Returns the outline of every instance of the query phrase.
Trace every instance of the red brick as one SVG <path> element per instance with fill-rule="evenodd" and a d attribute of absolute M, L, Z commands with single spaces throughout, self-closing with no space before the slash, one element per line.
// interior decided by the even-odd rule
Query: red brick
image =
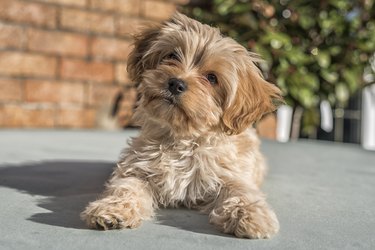
<path fill-rule="evenodd" d="M 24 1 L 10 0 L 0 0 L 0 19 L 8 20 L 18 22 L 32 24 L 42 26 L 46 26 L 52 28 L 56 27 L 56 10 L 54 7 L 43 5 L 45 4 L 33 3 Z"/>
<path fill-rule="evenodd" d="M 57 126 L 63 127 L 86 128 L 90 128 L 95 127 L 96 123 L 96 111 L 95 109 L 83 108 L 65 108 L 58 111 L 57 122 Z"/>
<path fill-rule="evenodd" d="M 86 0 L 36 0 L 39 1 L 49 3 L 53 3 L 57 4 L 66 5 L 82 7 L 86 6 Z"/>
<path fill-rule="evenodd" d="M 55 126 L 55 111 L 49 108 L 31 107 L 27 105 L 17 106 L 19 105 L 7 105 L 0 108 L 0 127 L 9 127 L 14 128 L 19 127 L 42 128 L 49 128 Z"/>
<path fill-rule="evenodd" d="M 139 16 L 141 8 L 142 1 L 136 0 L 115 0 L 116 4 L 116 6 L 115 6 L 117 11 L 123 14 Z"/>
<path fill-rule="evenodd" d="M 18 52 L 2 51 L 0 54 L 0 74 L 6 75 L 17 76 L 39 76 L 50 77 L 55 76 L 56 70 L 56 58 L 46 56 L 30 54 Z"/>
<path fill-rule="evenodd" d="M 0 102 L 9 101 L 20 101 L 22 98 L 22 90 L 20 81 L 11 79 L 0 79 Z"/>
<path fill-rule="evenodd" d="M 114 34 L 114 15 L 95 13 L 81 10 L 71 9 L 62 9 L 61 16 L 60 25 L 64 28 L 81 31 L 88 32 L 102 33 L 109 34 Z"/>
<path fill-rule="evenodd" d="M 88 40 L 87 36 L 75 34 L 63 32 L 51 32 L 32 29 L 28 31 L 28 48 L 33 51 L 51 53 L 62 55 L 83 56 L 87 56 L 87 50 Z"/>
<path fill-rule="evenodd" d="M 112 100 L 106 99 L 105 101 L 99 104 L 96 108 L 97 112 L 96 117 L 96 126 L 101 129 L 110 130 L 116 129 L 120 128 L 118 126 L 117 119 L 112 115 L 113 109 L 114 100 Z"/>
<path fill-rule="evenodd" d="M 98 9 L 108 11 L 112 11 L 119 12 L 123 14 L 134 15 L 139 15 L 140 11 L 141 3 L 141 1 L 137 0 L 91 0 L 91 8 L 96 9 Z"/>
<path fill-rule="evenodd" d="M 107 11 L 114 11 L 116 8 L 116 0 L 90 0 L 90 7 L 93 9 L 95 9 Z"/>
<path fill-rule="evenodd" d="M 139 33 L 142 28 L 149 26 L 156 23 L 149 20 L 142 19 L 138 18 L 133 18 L 120 16 L 116 21 L 116 33 L 121 36 L 131 36 L 135 34 Z"/>
<path fill-rule="evenodd" d="M 123 89 L 123 97 L 124 95 L 122 102 L 122 106 L 125 107 L 129 107 L 129 109 L 133 111 L 134 105 L 136 101 L 137 97 L 137 92 L 135 87 L 131 87 L 129 88 Z"/>
<path fill-rule="evenodd" d="M 134 106 L 136 101 L 137 95 L 135 88 L 130 88 L 123 90 L 123 97 L 121 102 L 119 106 L 119 110 L 117 114 L 117 119 L 120 126 L 123 127 L 130 125 L 134 125 L 131 120 L 134 112 Z"/>
<path fill-rule="evenodd" d="M 120 91 L 120 90 L 119 86 L 115 86 L 113 85 L 109 86 L 105 85 L 91 84 L 89 88 L 89 104 L 95 106 L 99 107 L 111 105 L 113 102 L 116 96 Z"/>
<path fill-rule="evenodd" d="M 23 46 L 25 39 L 24 32 L 23 28 L 20 27 L 15 25 L 11 25 L 0 23 L 0 48 L 5 49 L 10 48 L 21 49 Z"/>
<path fill-rule="evenodd" d="M 97 107 L 100 111 L 97 116 L 98 125 L 105 128 L 112 128 L 113 122 L 109 119 L 108 115 L 111 114 L 112 109 L 117 96 L 121 93 L 123 95 L 120 103 L 118 103 L 118 111 L 116 115 L 116 120 L 118 125 L 122 127 L 126 126 L 130 124 L 136 98 L 136 93 L 135 88 L 130 88 L 124 89 L 117 86 L 91 85 L 90 88 L 90 104 Z"/>
<path fill-rule="evenodd" d="M 68 103 L 74 103 L 83 104 L 84 100 L 84 83 L 57 82 L 51 81 L 47 81 L 27 80 L 25 83 L 25 99 L 27 102 L 52 103 L 57 103 L 61 104 Z"/>
<path fill-rule="evenodd" d="M 184 5 L 188 3 L 189 3 L 190 0 L 171 0 L 169 1 L 177 4 Z"/>
<path fill-rule="evenodd" d="M 115 77 L 116 81 L 122 85 L 127 85 L 131 83 L 131 79 L 130 81 L 127 70 L 127 64 L 125 63 L 117 63 L 116 66 L 116 75 Z"/>
<path fill-rule="evenodd" d="M 128 41 L 118 39 L 114 38 L 100 38 L 98 37 L 93 39 L 91 51 L 94 57 L 103 59 L 116 60 L 125 60 L 128 56 L 131 50 L 131 43 Z"/>
<path fill-rule="evenodd" d="M 60 74 L 63 79 L 68 79 L 85 80 L 103 82 L 112 82 L 114 79 L 114 71 L 112 63 L 96 62 L 88 62 L 83 60 L 75 59 L 63 59 L 61 65 Z"/>
<path fill-rule="evenodd" d="M 176 10 L 175 4 L 168 2 L 154 1 L 146 0 L 144 3 L 143 15 L 147 18 L 149 18 L 157 20 L 165 20 L 169 18 Z"/>

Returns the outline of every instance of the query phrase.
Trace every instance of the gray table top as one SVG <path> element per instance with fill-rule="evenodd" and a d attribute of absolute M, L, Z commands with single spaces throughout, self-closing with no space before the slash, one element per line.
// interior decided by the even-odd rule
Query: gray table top
<path fill-rule="evenodd" d="M 129 136 L 137 134 L 137 130 L 128 130 L 116 132 L 92 131 L 0 130 L 0 249 L 208 249 L 375 249 L 375 153 L 362 150 L 360 146 L 307 141 L 282 144 L 269 141 L 263 141 L 262 149 L 269 162 L 270 170 L 263 189 L 267 193 L 269 202 L 275 210 L 280 220 L 281 229 L 278 235 L 269 240 L 253 240 L 239 239 L 219 233 L 208 222 L 208 216 L 184 209 L 165 209 L 158 212 L 157 220 L 144 223 L 139 229 L 110 231 L 105 232 L 86 229 L 84 224 L 79 220 L 79 214 L 88 201 L 93 200 L 101 190 Z"/>

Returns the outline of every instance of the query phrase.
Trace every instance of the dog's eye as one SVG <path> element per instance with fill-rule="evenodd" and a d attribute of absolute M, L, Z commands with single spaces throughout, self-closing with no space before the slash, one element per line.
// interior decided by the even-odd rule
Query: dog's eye
<path fill-rule="evenodd" d="M 217 78 L 215 74 L 210 73 L 206 76 L 207 79 L 212 85 L 216 85 L 218 82 Z"/>
<path fill-rule="evenodd" d="M 169 54 L 164 58 L 170 60 L 174 60 L 179 61 L 180 60 L 179 57 L 176 52 L 173 52 Z"/>

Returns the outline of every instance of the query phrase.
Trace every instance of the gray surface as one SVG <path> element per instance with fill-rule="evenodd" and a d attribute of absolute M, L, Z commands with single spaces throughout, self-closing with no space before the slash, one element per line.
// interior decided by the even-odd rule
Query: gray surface
<path fill-rule="evenodd" d="M 93 199 L 101 190 L 127 138 L 137 131 L 110 132 L 90 131 L 8 131 L 2 130 L 0 136 L 0 249 L 207 249 L 375 249 L 375 153 L 363 151 L 359 146 L 301 141 L 296 143 L 281 144 L 265 141 L 262 147 L 271 167 L 264 189 L 280 220 L 281 230 L 277 236 L 269 240 L 249 240 L 239 239 L 218 233 L 208 222 L 207 216 L 191 211 L 181 209 L 160 211 L 157 221 L 144 223 L 140 228 L 133 230 L 109 231 L 105 232 L 88 230 L 79 219 L 79 213 L 88 201 Z"/>

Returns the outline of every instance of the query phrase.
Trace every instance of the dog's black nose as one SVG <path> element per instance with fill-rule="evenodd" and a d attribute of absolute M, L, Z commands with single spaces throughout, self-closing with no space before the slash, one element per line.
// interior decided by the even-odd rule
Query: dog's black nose
<path fill-rule="evenodd" d="M 170 92 L 174 95 L 178 95 L 185 91 L 187 88 L 187 87 L 184 81 L 180 79 L 175 78 L 171 78 L 170 80 L 169 78 L 168 85 L 169 85 L 168 88 Z"/>

